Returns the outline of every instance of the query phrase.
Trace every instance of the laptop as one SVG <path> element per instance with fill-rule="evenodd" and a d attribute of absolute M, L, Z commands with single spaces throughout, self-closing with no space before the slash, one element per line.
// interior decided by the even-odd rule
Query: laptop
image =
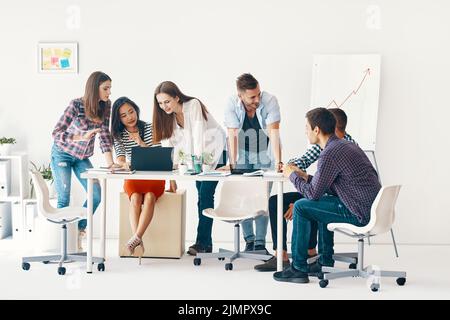
<path fill-rule="evenodd" d="M 173 171 L 173 162 L 172 157 L 173 147 L 133 147 L 131 150 L 131 169 L 139 171 Z"/>
<path fill-rule="evenodd" d="M 251 173 L 256 171 L 261 170 L 261 165 L 249 164 L 237 164 L 233 166 L 230 166 L 230 170 L 231 174 L 238 174 Z"/>

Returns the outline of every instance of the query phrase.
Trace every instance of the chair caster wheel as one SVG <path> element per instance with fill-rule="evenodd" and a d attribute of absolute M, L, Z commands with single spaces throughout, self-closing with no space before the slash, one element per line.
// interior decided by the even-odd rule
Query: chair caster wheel
<path fill-rule="evenodd" d="M 231 263 L 226 263 L 225 266 L 225 270 L 232 270 L 233 268 L 233 264 Z"/>
<path fill-rule="evenodd" d="M 195 266 L 197 266 L 201 265 L 201 259 L 199 258 L 194 258 L 193 262 Z"/>
<path fill-rule="evenodd" d="M 43 264 L 47 264 L 51 261 L 42 261 Z"/>
<path fill-rule="evenodd" d="M 352 263 L 349 265 L 349 269 L 356 269 L 357 266 L 356 263 Z"/>
<path fill-rule="evenodd" d="M 105 267 L 104 263 L 99 263 L 97 266 L 97 270 L 101 272 L 105 271 Z"/>
<path fill-rule="evenodd" d="M 327 287 L 327 286 L 329 283 L 329 281 L 327 280 L 320 280 L 319 285 L 322 289 L 323 288 Z"/>
<path fill-rule="evenodd" d="M 224 258 L 220 258 L 219 256 L 218 260 L 220 261 L 224 261 L 226 259 Z"/>
<path fill-rule="evenodd" d="M 377 283 L 372 283 L 370 286 L 371 291 L 373 292 L 377 292 L 379 289 L 380 285 Z"/>
<path fill-rule="evenodd" d="M 403 286 L 405 284 L 406 280 L 406 278 L 402 277 L 401 278 L 397 278 L 396 281 L 399 286 Z"/>
<path fill-rule="evenodd" d="M 26 262 L 22 263 L 22 269 L 27 271 L 28 270 L 30 269 L 30 264 Z"/>
<path fill-rule="evenodd" d="M 64 267 L 58 267 L 58 270 L 57 271 L 59 275 L 64 275 L 66 272 L 66 268 Z"/>

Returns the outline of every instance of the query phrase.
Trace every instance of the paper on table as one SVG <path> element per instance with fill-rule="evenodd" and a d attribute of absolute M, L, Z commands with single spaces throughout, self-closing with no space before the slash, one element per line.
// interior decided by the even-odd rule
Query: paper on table
<path fill-rule="evenodd" d="M 283 175 L 283 173 L 281 172 L 271 171 L 267 171 L 265 172 L 264 172 L 263 176 L 272 177 L 282 177 Z"/>
<path fill-rule="evenodd" d="M 245 173 L 243 173 L 243 176 L 262 176 L 264 175 L 264 171 L 262 170 L 257 170 L 257 171 Z"/>
<path fill-rule="evenodd" d="M 136 172 L 135 170 L 119 169 L 100 168 L 88 168 L 87 171 L 92 172 L 98 172 L 114 174 L 132 174 Z"/>
<path fill-rule="evenodd" d="M 207 172 L 203 172 L 197 175 L 202 176 L 227 176 L 231 175 L 231 172 L 227 171 L 211 171 Z"/>

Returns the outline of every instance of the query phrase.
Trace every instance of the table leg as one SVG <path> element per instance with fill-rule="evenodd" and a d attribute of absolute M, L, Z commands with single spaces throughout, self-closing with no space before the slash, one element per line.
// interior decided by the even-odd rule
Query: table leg
<path fill-rule="evenodd" d="M 105 259 L 105 252 L 106 230 L 106 200 L 107 186 L 106 179 L 102 179 L 100 180 L 101 192 L 101 214 L 100 218 L 101 224 L 100 232 L 101 254 L 101 258 Z"/>
<path fill-rule="evenodd" d="M 87 182 L 87 250 L 86 269 L 87 273 L 92 273 L 92 258 L 93 254 L 92 250 L 93 238 L 93 179 L 88 177 Z"/>
<path fill-rule="evenodd" d="M 277 271 L 281 271 L 283 270 L 282 266 L 283 258 L 283 245 L 282 241 L 283 237 L 283 183 L 284 182 L 281 181 L 277 182 L 278 187 L 277 200 Z"/>

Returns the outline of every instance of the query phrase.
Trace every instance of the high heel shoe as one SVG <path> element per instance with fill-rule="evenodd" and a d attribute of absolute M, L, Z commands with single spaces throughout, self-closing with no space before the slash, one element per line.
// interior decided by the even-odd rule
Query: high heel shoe
<path fill-rule="evenodd" d="M 136 235 L 134 235 L 127 243 L 126 248 L 128 252 L 128 255 L 132 256 L 139 257 L 139 264 L 141 264 L 141 259 L 144 253 L 144 248 L 142 240 Z"/>
<path fill-rule="evenodd" d="M 140 244 L 135 248 L 133 256 L 134 256 L 139 258 L 139 265 L 141 265 L 141 259 L 145 251 L 144 246 L 142 240 L 141 240 Z"/>

